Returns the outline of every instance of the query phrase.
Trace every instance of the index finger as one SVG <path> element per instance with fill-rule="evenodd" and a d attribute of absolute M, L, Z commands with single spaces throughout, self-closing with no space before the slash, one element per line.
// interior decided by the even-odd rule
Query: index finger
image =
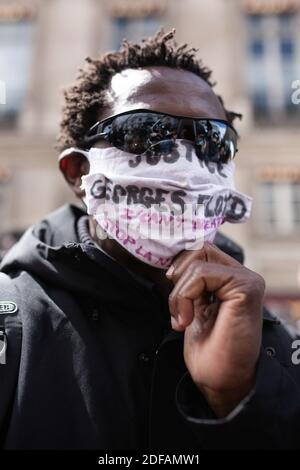
<path fill-rule="evenodd" d="M 174 258 L 171 265 L 166 273 L 167 278 L 175 284 L 182 275 L 186 270 L 191 263 L 196 260 L 211 263 L 221 264 L 221 265 L 237 267 L 242 265 L 233 258 L 222 251 L 217 246 L 207 242 L 205 242 L 203 246 L 200 250 L 189 250 L 183 251 L 178 255 Z"/>

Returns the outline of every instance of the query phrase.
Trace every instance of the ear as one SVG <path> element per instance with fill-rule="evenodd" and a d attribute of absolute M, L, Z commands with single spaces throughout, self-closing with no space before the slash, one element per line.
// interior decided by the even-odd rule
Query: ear
<path fill-rule="evenodd" d="M 65 179 L 71 188 L 75 195 L 77 197 L 81 199 L 85 196 L 85 191 L 80 188 L 82 183 L 81 177 L 89 172 L 89 163 L 87 158 L 84 154 L 84 152 L 81 153 L 80 151 L 73 150 L 62 156 L 59 161 L 59 165 L 60 169 L 63 174 Z"/>

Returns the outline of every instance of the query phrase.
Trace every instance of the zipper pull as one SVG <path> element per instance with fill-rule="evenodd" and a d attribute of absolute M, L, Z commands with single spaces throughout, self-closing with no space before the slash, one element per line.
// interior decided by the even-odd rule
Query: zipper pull
<path fill-rule="evenodd" d="M 7 341 L 7 337 L 5 333 L 5 331 L 0 330 L 0 365 L 5 365 L 6 363 L 6 359 Z"/>

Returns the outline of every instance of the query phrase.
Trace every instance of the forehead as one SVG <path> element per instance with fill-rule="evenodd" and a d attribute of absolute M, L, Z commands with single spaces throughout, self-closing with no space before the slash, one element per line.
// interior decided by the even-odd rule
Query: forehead
<path fill-rule="evenodd" d="M 111 103 L 106 114 L 115 114 L 134 109 L 147 109 L 164 112 L 177 115 L 222 119 L 226 118 L 223 107 L 210 86 L 202 79 L 193 73 L 179 69 L 161 66 L 136 69 L 127 69 L 113 76 L 108 91 L 109 102 Z M 107 116 L 100 116 L 103 118 Z"/>

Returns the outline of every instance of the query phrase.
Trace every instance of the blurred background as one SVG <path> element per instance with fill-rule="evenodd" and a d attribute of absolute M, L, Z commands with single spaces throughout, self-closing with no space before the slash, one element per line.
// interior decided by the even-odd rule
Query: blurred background
<path fill-rule="evenodd" d="M 300 103 L 300 32 L 300 0 L 59 0 L 0 0 L 0 257 L 19 237 L 26 228 L 60 205 L 74 200 L 57 169 L 57 155 L 54 149 L 62 101 L 62 88 L 72 82 L 85 57 L 118 48 L 122 39 L 138 40 L 154 33 L 163 25 L 166 30 L 176 27 L 177 40 L 199 48 L 198 55 L 213 72 L 213 77 L 217 82 L 216 91 L 224 96 L 227 108 L 243 113 L 243 120 L 237 124 L 241 137 L 237 159 L 237 188 L 254 197 L 253 216 L 246 225 L 224 225 L 224 232 L 245 248 L 246 265 L 260 273 L 267 281 L 266 302 L 271 309 L 300 329 Z"/>

